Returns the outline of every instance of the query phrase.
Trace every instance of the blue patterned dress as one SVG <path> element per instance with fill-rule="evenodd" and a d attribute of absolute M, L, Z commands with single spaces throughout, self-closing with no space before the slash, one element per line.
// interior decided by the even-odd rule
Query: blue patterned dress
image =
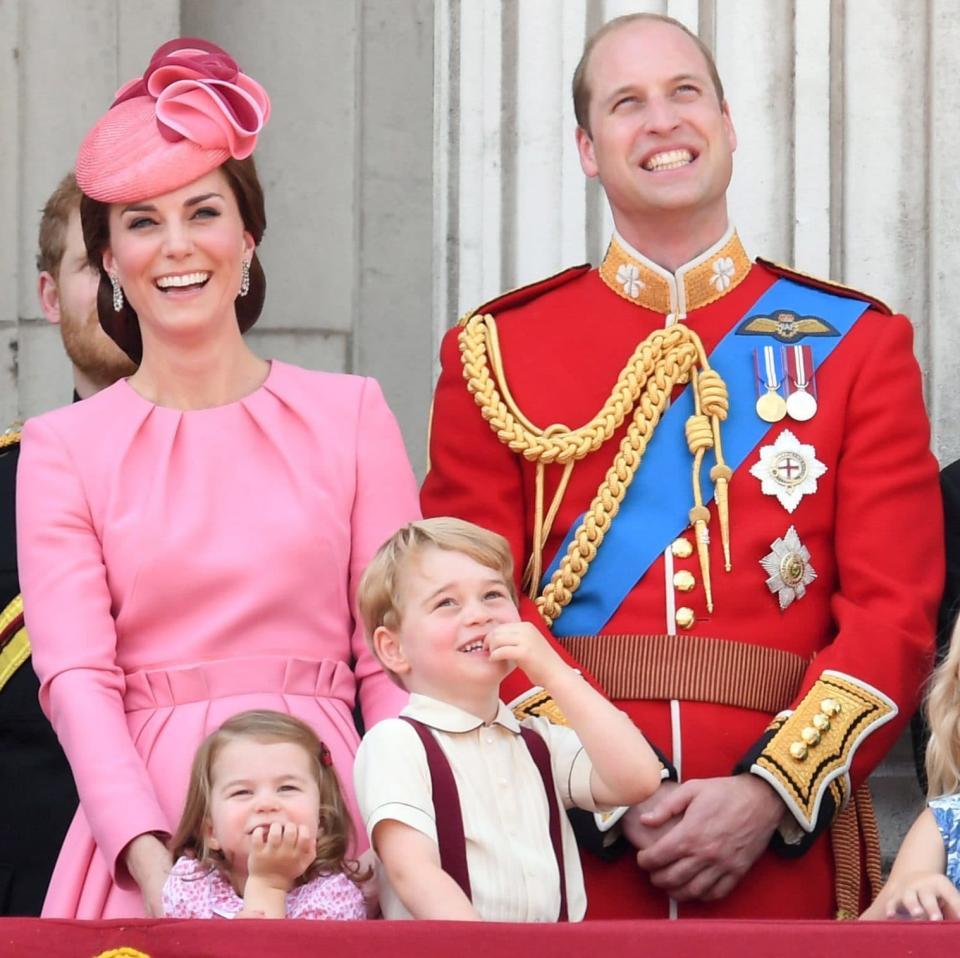
<path fill-rule="evenodd" d="M 946 853 L 946 875 L 956 887 L 960 888 L 960 794 L 954 794 L 932 800 L 928 803 L 943 839 Z"/>

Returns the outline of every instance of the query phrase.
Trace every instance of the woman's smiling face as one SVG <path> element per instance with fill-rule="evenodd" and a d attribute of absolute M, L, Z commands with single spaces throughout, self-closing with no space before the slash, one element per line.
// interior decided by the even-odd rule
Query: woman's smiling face
<path fill-rule="evenodd" d="M 137 203 L 112 205 L 110 209 L 110 246 L 104 251 L 103 262 L 107 272 L 118 277 L 126 297 L 137 312 L 145 345 L 152 339 L 180 338 L 187 341 L 229 321 L 236 324 L 235 301 L 239 291 L 243 261 L 252 258 L 254 246 L 252 235 L 245 229 L 235 196 L 226 175 L 218 168 L 180 189 Z"/>

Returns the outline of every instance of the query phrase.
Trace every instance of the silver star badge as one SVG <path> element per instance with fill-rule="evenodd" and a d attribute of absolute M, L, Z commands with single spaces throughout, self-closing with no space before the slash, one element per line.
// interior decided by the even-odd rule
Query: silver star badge
<path fill-rule="evenodd" d="M 759 461 L 750 468 L 750 473 L 761 481 L 761 493 L 775 496 L 788 513 L 793 512 L 805 494 L 817 492 L 817 480 L 827 471 L 827 467 L 817 459 L 813 445 L 801 443 L 790 430 L 784 429 L 773 444 L 761 447 Z"/>
<path fill-rule="evenodd" d="M 801 542 L 794 526 L 791 526 L 783 537 L 775 540 L 772 544 L 771 551 L 759 561 L 767 575 L 766 586 L 778 599 L 781 611 L 785 610 L 796 599 L 802 598 L 805 594 L 806 588 L 816 577 L 816 572 L 810 564 L 810 553 Z"/>

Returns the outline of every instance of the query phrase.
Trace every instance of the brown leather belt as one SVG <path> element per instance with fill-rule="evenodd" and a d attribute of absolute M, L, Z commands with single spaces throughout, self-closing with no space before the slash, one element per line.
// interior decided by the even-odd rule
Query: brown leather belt
<path fill-rule="evenodd" d="M 791 652 L 724 639 L 685 635 L 601 634 L 603 635 L 558 637 L 558 641 L 576 661 L 597 680 L 609 698 L 616 700 L 663 700 L 702 701 L 755 710 L 774 714 L 788 707 L 797 695 L 810 660 Z"/>

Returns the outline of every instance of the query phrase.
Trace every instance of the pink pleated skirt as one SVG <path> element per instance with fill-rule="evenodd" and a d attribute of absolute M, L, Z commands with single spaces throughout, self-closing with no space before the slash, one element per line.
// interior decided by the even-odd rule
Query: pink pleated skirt
<path fill-rule="evenodd" d="M 193 756 L 202 739 L 231 716 L 248 709 L 272 709 L 296 716 L 312 726 L 330 750 L 355 826 L 358 853 L 368 846 L 353 794 L 352 767 L 359 740 L 352 716 L 356 681 L 345 662 L 277 657 L 256 657 L 197 664 L 182 668 L 128 673 L 124 703 L 130 735 L 144 761 L 172 833 L 178 823 L 184 803 Z M 81 807 L 72 822 L 53 873 L 42 916 L 85 919 L 141 917 L 146 913 L 139 890 L 120 865 L 117 883 L 113 876 L 113 864 L 100 853 Z"/>

